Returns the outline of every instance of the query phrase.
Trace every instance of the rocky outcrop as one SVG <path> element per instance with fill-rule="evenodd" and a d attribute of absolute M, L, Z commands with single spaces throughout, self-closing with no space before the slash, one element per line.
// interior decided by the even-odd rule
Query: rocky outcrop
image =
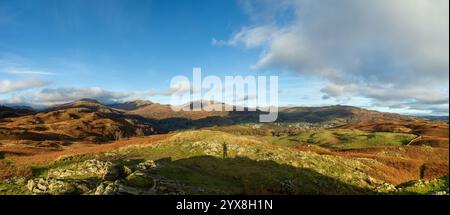
<path fill-rule="evenodd" d="M 89 175 L 90 176 L 102 176 L 102 177 L 107 174 L 109 169 L 112 165 L 112 163 L 110 162 L 101 161 L 93 159 L 94 160 L 88 160 L 78 164 L 75 164 L 66 168 L 61 168 L 53 169 L 49 170 L 48 174 L 47 174 L 49 178 L 70 178 Z"/>
<path fill-rule="evenodd" d="M 123 180 L 117 180 L 113 182 L 102 182 L 95 190 L 94 194 L 97 195 L 150 195 L 155 194 L 154 190 L 150 188 L 134 187 L 126 185 Z"/>
<path fill-rule="evenodd" d="M 36 179 L 32 179 L 28 180 L 27 187 L 33 194 L 47 194 L 56 195 L 79 194 L 89 193 L 88 192 L 95 187 L 95 183 L 85 180 L 76 180 L 70 181 L 58 179 L 48 179 L 38 178 Z"/>
<path fill-rule="evenodd" d="M 136 167 L 137 169 L 144 170 L 151 170 L 156 168 L 157 167 L 155 162 L 152 160 L 146 160 L 146 161 L 139 163 Z"/>
<path fill-rule="evenodd" d="M 375 188 L 375 191 L 379 193 L 389 193 L 398 192 L 398 189 L 392 184 L 388 183 L 384 183 L 380 185 Z"/>
<path fill-rule="evenodd" d="M 106 181 L 114 181 L 118 179 L 125 174 L 122 167 L 120 166 L 108 166 L 105 171 L 103 175 L 102 179 Z"/>
<path fill-rule="evenodd" d="M 47 178 L 37 178 L 28 180 L 26 187 L 33 194 L 63 195 L 78 194 L 109 195 L 148 195 L 163 194 L 177 195 L 192 192 L 203 192 L 198 188 L 194 188 L 186 186 L 174 180 L 170 180 L 160 176 L 155 171 L 159 166 L 152 160 L 146 160 L 134 165 L 120 165 L 105 161 L 95 160 L 89 160 L 63 168 L 52 169 L 48 171 Z"/>
<path fill-rule="evenodd" d="M 155 184 L 153 178 L 143 172 L 139 171 L 136 171 L 129 175 L 125 178 L 126 184 L 127 184 L 134 187 L 145 188 L 153 188 Z"/>

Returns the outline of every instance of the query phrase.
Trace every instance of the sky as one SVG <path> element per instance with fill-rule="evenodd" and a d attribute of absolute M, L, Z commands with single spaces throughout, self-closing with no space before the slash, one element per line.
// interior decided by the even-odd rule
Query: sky
<path fill-rule="evenodd" d="M 94 98 L 107 103 L 136 99 L 145 99 L 162 103 L 169 103 L 170 80 L 177 75 L 192 76 L 193 67 L 200 67 L 204 76 L 211 75 L 222 77 L 229 75 L 279 75 L 279 104 L 283 106 L 294 105 L 298 106 L 351 105 L 376 110 L 408 114 L 449 115 L 449 0 L 443 0 L 244 0 L 138 0 L 134 1 L 108 0 L 1 0 L 0 5 L 0 104 L 36 106 L 67 102 L 84 98 Z"/>

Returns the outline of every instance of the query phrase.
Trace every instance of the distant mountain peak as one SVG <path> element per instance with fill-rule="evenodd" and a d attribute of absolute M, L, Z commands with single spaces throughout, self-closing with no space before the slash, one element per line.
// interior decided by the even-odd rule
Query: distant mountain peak
<path fill-rule="evenodd" d="M 99 100 L 88 98 L 84 98 L 79 100 L 81 102 L 87 102 L 101 104 L 101 102 L 97 101 Z"/>
<path fill-rule="evenodd" d="M 134 100 L 126 102 L 124 103 L 131 103 L 139 105 L 150 105 L 154 103 L 148 100 L 141 100 L 137 99 L 139 100 Z"/>
<path fill-rule="evenodd" d="M 149 106 L 154 104 L 153 102 L 146 100 L 134 100 L 130 101 L 118 103 L 117 103 L 109 105 L 109 107 L 120 109 L 128 111 L 135 110 L 144 107 Z"/>

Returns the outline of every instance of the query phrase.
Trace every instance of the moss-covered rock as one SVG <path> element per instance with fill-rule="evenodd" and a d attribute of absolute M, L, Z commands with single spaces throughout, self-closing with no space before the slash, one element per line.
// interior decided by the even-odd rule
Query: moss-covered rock
<path fill-rule="evenodd" d="M 114 181 L 124 176 L 126 174 L 122 171 L 124 171 L 123 166 L 117 165 L 112 165 L 107 168 L 105 174 L 104 174 L 102 179 L 108 181 Z"/>
<path fill-rule="evenodd" d="M 135 187 L 146 188 L 152 188 L 155 184 L 154 179 L 141 172 L 135 172 L 126 177 L 125 181 L 127 185 Z"/>
<path fill-rule="evenodd" d="M 89 192 L 93 188 L 95 187 L 95 184 L 85 180 L 69 180 L 55 179 L 47 178 L 49 179 L 39 178 L 34 179 L 30 179 L 25 187 L 34 194 L 43 194 L 58 195 L 77 194 L 81 194 Z"/>
<path fill-rule="evenodd" d="M 128 176 L 129 175 L 133 173 L 133 171 L 130 167 L 126 166 L 123 166 L 123 173 Z"/>

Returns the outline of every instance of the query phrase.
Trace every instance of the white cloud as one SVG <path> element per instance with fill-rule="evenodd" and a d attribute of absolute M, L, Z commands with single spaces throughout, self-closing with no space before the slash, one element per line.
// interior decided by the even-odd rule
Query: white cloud
<path fill-rule="evenodd" d="M 33 69 L 24 67 L 11 67 L 7 68 L 4 68 L 0 69 L 0 73 L 5 73 L 19 75 L 56 75 L 56 74 L 51 72 L 40 70 Z"/>
<path fill-rule="evenodd" d="M 245 27 L 239 32 L 233 36 L 230 40 L 226 41 L 218 40 L 214 38 L 212 40 L 213 45 L 225 45 L 236 46 L 240 44 L 242 44 L 247 48 L 252 48 L 260 46 L 265 43 L 268 42 L 276 31 L 276 28 L 271 26 L 258 26 L 260 27 L 249 28 Z"/>
<path fill-rule="evenodd" d="M 8 80 L 0 80 L 0 94 L 13 92 L 25 90 L 35 88 L 42 87 L 49 84 L 50 82 L 42 80 L 23 79 L 25 80 L 18 80 L 14 81 Z"/>
<path fill-rule="evenodd" d="M 173 86 L 169 88 L 162 91 L 161 94 L 161 95 L 166 96 L 173 96 L 171 95 L 181 96 L 189 93 L 192 91 L 194 91 L 192 87 L 191 88 L 191 83 L 186 81 L 181 81 L 183 82 L 179 82 Z M 195 92 L 197 92 L 196 90 Z"/>
<path fill-rule="evenodd" d="M 41 68 L 38 67 L 40 66 L 36 66 L 36 63 L 31 60 L 21 56 L 11 53 L 4 52 L 0 52 L 0 73 L 10 74 L 15 75 L 56 75 L 56 73 L 51 72 Z"/>
<path fill-rule="evenodd" d="M 76 101 L 82 99 L 93 99 L 97 100 L 102 103 L 106 104 L 110 104 L 127 100 L 144 99 L 148 97 L 157 95 L 151 90 L 144 91 L 124 92 L 119 92 L 106 90 L 98 87 L 74 88 L 65 87 L 67 88 L 45 88 L 39 91 L 35 92 L 28 92 L 20 94 L 12 94 L 9 98 L 0 100 L 0 104 L 19 105 L 24 105 L 39 108 L 45 107 L 49 105 L 56 104 L 66 103 Z"/>
<path fill-rule="evenodd" d="M 374 105 L 389 102 L 390 106 L 402 105 L 411 108 L 426 108 L 427 105 L 432 109 L 436 104 L 426 104 L 428 98 L 434 98 L 433 101 L 439 101 L 441 105 L 448 107 L 449 63 L 449 1 L 445 0 L 339 0 L 285 0 L 281 2 L 269 0 L 259 1 L 247 0 L 243 4 L 252 17 L 269 17 L 269 21 L 258 23 L 253 27 L 244 27 L 241 32 L 233 35 L 225 44 L 234 46 L 241 45 L 247 48 L 259 47 L 264 49 L 261 57 L 252 68 L 261 70 L 272 69 L 288 69 L 307 76 L 318 76 L 330 83 L 322 89 L 325 98 L 348 98 L 359 96 L 372 99 Z M 293 10 L 293 17 L 288 24 L 274 26 L 280 15 Z"/>
<path fill-rule="evenodd" d="M 122 99 L 124 99 L 132 95 L 131 93 L 126 93 L 109 91 L 98 87 L 91 87 L 87 88 L 63 88 L 49 89 L 51 88 L 44 89 L 38 92 L 23 96 L 28 99 L 30 99 L 35 103 L 42 104 L 47 104 L 58 103 L 69 102 L 86 98 L 95 99 L 101 102 L 106 103 L 112 103 Z"/>
<path fill-rule="evenodd" d="M 372 105 L 376 107 L 387 107 L 393 109 L 404 109 L 429 111 L 442 113 L 445 109 L 448 115 L 449 97 L 447 90 L 435 91 L 431 93 L 425 88 L 397 88 L 393 85 L 362 85 L 354 84 L 340 85 L 332 83 L 321 89 L 321 92 L 324 93 L 323 99 L 335 98 L 338 100 L 343 100 L 348 99 L 354 96 L 364 97 L 373 99 Z"/>

